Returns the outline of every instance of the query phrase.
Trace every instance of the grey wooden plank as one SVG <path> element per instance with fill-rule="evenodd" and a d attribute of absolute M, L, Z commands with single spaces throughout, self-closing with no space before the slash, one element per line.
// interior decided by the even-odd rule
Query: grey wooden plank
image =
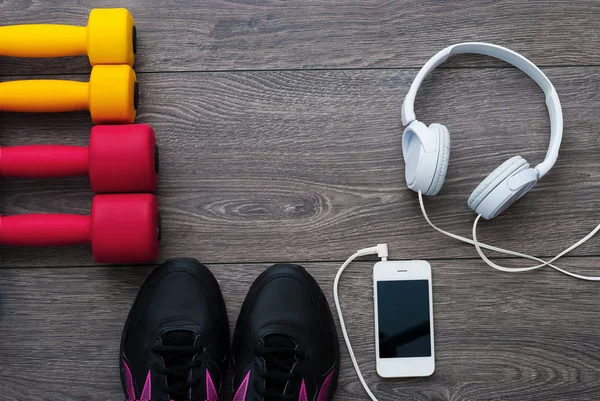
<path fill-rule="evenodd" d="M 425 258 L 477 257 L 473 249 L 441 236 L 428 227 L 420 215 L 415 194 L 405 187 L 401 154 L 400 105 L 415 72 L 410 70 L 349 71 L 141 74 L 142 97 L 139 122 L 151 123 L 157 132 L 162 164 L 158 195 L 164 222 L 163 258 L 186 254 L 214 263 L 286 260 L 343 260 L 348 253 L 372 243 L 389 242 L 392 255 Z M 460 234 L 469 235 L 474 215 L 466 205 L 467 196 L 486 175 L 508 158 L 519 153 L 533 164 L 542 160 L 548 140 L 549 123 L 542 95 L 533 82 L 515 69 L 441 69 L 426 83 L 417 101 L 418 116 L 425 122 L 445 122 L 451 131 L 452 153 L 446 185 L 439 196 L 426 201 L 433 221 Z M 547 70 L 561 96 L 565 119 L 564 142 L 557 166 L 531 193 L 494 221 L 481 224 L 481 239 L 505 247 L 544 256 L 553 255 L 589 232 L 597 223 L 600 160 L 598 97 L 600 90 L 599 68 L 551 68 Z M 32 181 L 0 179 L 0 214 L 36 212 L 86 213 L 93 198 L 84 178 L 73 180 Z M 85 113 L 61 116 L 4 114 L 0 145 L 54 142 L 85 145 L 91 124 Z M 79 266 L 92 263 L 88 247 L 31 251 L 0 248 L 2 266 Z M 576 250 L 575 255 L 598 255 L 596 239 Z"/>
<path fill-rule="evenodd" d="M 565 1 L 531 0 L 465 0 L 456 2 L 429 0 L 406 0 L 400 1 L 378 0 L 338 0 L 325 2 L 306 0 L 290 2 L 271 1 L 186 1 L 176 0 L 116 1 L 11 0 L 0 3 L 1 24 L 42 23 L 85 24 L 91 7 L 127 7 L 132 13 L 138 26 L 139 40 L 137 67 L 139 71 L 186 71 L 268 69 L 359 68 L 371 67 L 384 68 L 419 67 L 433 54 L 443 47 L 461 41 L 488 41 L 511 47 L 543 65 L 599 65 L 598 49 L 600 41 L 596 33 L 600 27 L 600 4 L 594 0 Z M 44 74 L 54 72 L 89 72 L 87 60 L 83 58 L 60 60 L 33 60 L 0 58 L 0 75 L 29 74 Z"/>
<path fill-rule="evenodd" d="M 485 267 L 479 261 L 432 260 L 434 279 L 434 312 L 437 360 L 437 371 L 432 378 L 400 380 L 382 380 L 374 372 L 374 335 L 372 307 L 371 261 L 352 264 L 341 282 L 343 304 L 357 356 L 367 379 L 380 400 L 546 400 L 550 401 L 599 399 L 600 366 L 598 337 L 600 300 L 597 285 L 563 277 L 550 270 L 518 275 L 499 273 Z M 32 268 L 0 270 L 1 313 L 0 318 L 0 375 L 0 390 L 4 401 L 42 400 L 71 401 L 80 400 L 123 399 L 117 365 L 120 336 L 125 318 L 139 286 L 152 268 L 116 267 L 112 268 L 90 267 L 64 269 Z M 210 265 L 222 286 L 232 327 L 251 282 L 267 265 Z M 341 378 L 336 400 L 366 400 L 343 346 Z M 332 302 L 332 283 L 339 263 L 306 263 L 306 267 L 317 279 Z M 597 270 L 600 258 L 569 258 L 566 263 Z"/>

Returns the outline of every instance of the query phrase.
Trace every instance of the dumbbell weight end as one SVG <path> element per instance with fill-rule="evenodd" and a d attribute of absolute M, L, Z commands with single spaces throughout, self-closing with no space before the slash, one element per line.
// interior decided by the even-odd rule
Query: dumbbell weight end
<path fill-rule="evenodd" d="M 98 263 L 142 263 L 151 262 L 157 259 L 159 254 L 160 220 L 156 196 L 148 194 L 122 195 L 99 195 L 94 198 L 91 211 L 93 232 L 91 239 L 94 258 Z"/>
<path fill-rule="evenodd" d="M 91 10 L 87 27 L 50 24 L 35 24 L 8 26 L 0 26 L 0 56 L 25 57 L 53 57 L 74 56 L 88 54 L 91 65 L 105 64 L 110 65 L 125 64 L 132 66 L 134 61 L 137 37 L 136 30 L 132 16 L 125 8 L 100 8 Z"/>
<path fill-rule="evenodd" d="M 160 219 L 155 196 L 148 194 L 99 195 L 93 198 L 91 216 L 75 215 L 24 215 L 0 217 L 0 245 L 36 247 L 61 246 L 91 243 L 94 259 L 100 263 L 124 263 L 128 264 L 154 262 L 159 256 Z"/>

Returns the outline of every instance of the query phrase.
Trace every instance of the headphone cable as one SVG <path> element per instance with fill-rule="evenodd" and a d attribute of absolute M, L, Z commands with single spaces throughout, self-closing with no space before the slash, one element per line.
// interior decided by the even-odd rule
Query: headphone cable
<path fill-rule="evenodd" d="M 474 222 L 472 230 L 473 239 L 460 236 L 441 229 L 431 222 L 425 208 L 422 193 L 418 191 L 419 203 L 423 216 L 429 225 L 437 231 L 452 238 L 469 244 L 474 246 L 480 257 L 484 262 L 493 268 L 505 272 L 522 272 L 534 270 L 545 266 L 549 266 L 562 273 L 580 279 L 590 281 L 600 281 L 600 277 L 588 276 L 573 273 L 551 264 L 578 247 L 594 236 L 600 229 L 600 224 L 586 236 L 557 255 L 549 261 L 545 261 L 539 258 L 526 254 L 505 249 L 479 242 L 477 238 L 477 228 L 479 220 L 482 216 L 478 215 Z M 370 389 L 364 378 L 359 366 L 348 335 L 339 297 L 339 282 L 342 274 L 350 263 L 359 257 L 376 254 L 380 257 L 382 261 L 387 261 L 388 253 L 387 244 L 380 244 L 374 247 L 362 249 L 356 252 L 345 261 L 339 269 L 335 277 L 333 288 L 335 307 L 338 316 L 343 337 L 350 357 L 359 381 L 367 394 L 372 401 L 378 401 Z M 490 260 L 483 252 L 483 248 L 496 252 L 527 259 L 539 262 L 540 264 L 527 267 L 505 267 L 497 264 Z"/>
<path fill-rule="evenodd" d="M 546 266 L 548 266 L 562 273 L 570 276 L 576 278 L 589 281 L 600 281 L 600 277 L 582 275 L 570 272 L 552 264 L 554 262 L 586 242 L 596 234 L 600 229 L 600 225 L 598 225 L 587 235 L 548 261 L 526 254 L 488 245 L 477 240 L 477 225 L 482 215 L 478 215 L 474 222 L 472 230 L 473 239 L 469 239 L 449 232 L 442 229 L 433 224 L 429 218 L 425 209 L 422 192 L 418 191 L 419 204 L 424 218 L 430 226 L 439 232 L 454 239 L 473 245 L 482 260 L 492 268 L 505 272 L 523 272 L 537 269 Z M 541 264 L 527 267 L 507 267 L 499 265 L 491 261 L 483 252 L 483 248 L 496 252 L 527 259 L 539 262 Z"/>

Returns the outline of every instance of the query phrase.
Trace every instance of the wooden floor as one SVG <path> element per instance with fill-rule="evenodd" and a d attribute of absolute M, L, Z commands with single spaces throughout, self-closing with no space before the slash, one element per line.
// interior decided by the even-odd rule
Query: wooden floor
<path fill-rule="evenodd" d="M 534 0 L 386 0 L 207 1 L 175 0 L 118 1 L 0 0 L 0 25 L 35 22 L 85 24 L 90 6 L 128 6 L 137 23 L 139 42 L 136 68 L 142 92 L 138 122 L 154 126 L 161 152 L 161 173 L 158 194 L 164 225 L 161 259 L 188 255 L 207 263 L 222 285 L 232 323 L 252 280 L 269 264 L 280 261 L 300 262 L 316 276 L 332 302 L 332 282 L 340 263 L 357 249 L 387 241 L 392 259 L 428 259 L 433 267 L 437 370 L 431 379 L 383 380 L 375 375 L 371 272 L 374 258 L 352 265 L 342 280 L 343 306 L 350 319 L 350 334 L 366 376 L 379 400 L 530 400 L 563 401 L 600 399 L 600 284 L 581 282 L 547 270 L 515 275 L 494 272 L 478 259 L 474 250 L 437 234 L 421 219 L 416 195 L 405 187 L 402 157 L 400 105 L 418 68 L 439 49 L 461 40 L 488 41 L 518 50 L 542 67 L 556 87 L 563 105 L 566 132 L 557 166 L 534 190 L 500 217 L 481 226 L 481 237 L 490 243 L 546 257 L 554 255 L 596 226 L 600 201 L 600 3 L 596 0 L 562 1 Z M 54 400 L 59 401 L 118 400 L 123 398 L 118 371 L 118 346 L 123 322 L 139 286 L 154 266 L 100 266 L 93 263 L 88 246 L 65 249 L 0 249 L 0 396 L 1 401 Z M 468 236 L 474 216 L 465 203 L 470 192 L 494 167 L 518 153 L 534 164 L 542 160 L 548 143 L 549 122 L 542 93 L 523 73 L 489 58 L 464 56 L 454 59 L 427 80 L 416 102 L 421 121 L 446 123 L 452 135 L 452 155 L 446 183 L 440 195 L 426 202 L 432 219 L 444 228 Z M 37 212 L 86 213 L 93 199 L 86 179 L 41 181 L 0 179 L 0 215 Z M 0 146 L 39 143 L 86 144 L 92 125 L 88 113 L 25 115 L 4 113 L 0 120 Z M 85 80 L 90 70 L 86 57 L 50 60 L 0 59 L 0 80 L 48 76 Z M 578 271 L 599 273 L 600 253 L 596 237 L 561 263 Z M 336 400 L 367 400 L 343 348 L 343 368 Z"/>

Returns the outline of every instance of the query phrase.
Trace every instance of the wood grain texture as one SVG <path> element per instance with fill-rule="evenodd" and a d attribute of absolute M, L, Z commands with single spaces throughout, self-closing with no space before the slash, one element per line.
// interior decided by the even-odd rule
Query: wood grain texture
<path fill-rule="evenodd" d="M 140 38 L 135 68 L 143 91 L 138 122 L 154 126 L 161 151 L 161 171 L 158 194 L 164 228 L 161 259 L 189 255 L 208 263 L 223 287 L 232 325 L 251 282 L 266 266 L 276 261 L 302 262 L 317 278 L 330 300 L 333 278 L 340 263 L 356 249 L 387 241 L 392 259 L 429 259 L 433 265 L 437 373 L 430 379 L 383 380 L 375 376 L 371 262 L 355 263 L 342 280 L 342 300 L 360 365 L 379 400 L 492 401 L 587 401 L 600 399 L 600 356 L 597 284 L 568 279 L 549 269 L 520 275 L 497 273 L 478 260 L 474 250 L 437 234 L 422 221 L 414 193 L 406 188 L 401 153 L 400 106 L 418 67 L 442 47 L 461 41 L 487 41 L 510 47 L 542 66 L 557 88 L 563 107 L 566 131 L 557 166 L 532 192 L 492 222 L 482 223 L 480 240 L 541 256 L 553 256 L 597 225 L 600 187 L 600 113 L 600 3 L 596 0 L 459 0 L 262 1 L 0 0 L 0 25 L 24 23 L 85 24 L 90 7 L 128 7 L 135 18 Z M 118 345 L 125 317 L 141 283 L 153 267 L 95 267 L 89 247 L 83 247 L 32 250 L 0 247 L 0 398 L 4 401 L 69 401 L 123 399 L 118 370 Z M 463 56 L 454 58 L 427 80 L 417 98 L 417 114 L 423 122 L 442 122 L 450 128 L 453 149 L 446 184 L 440 195 L 426 200 L 434 223 L 468 237 L 474 216 L 466 205 L 467 196 L 491 170 L 518 153 L 534 164 L 542 160 L 547 145 L 549 124 L 542 94 L 525 75 L 490 58 Z M 85 177 L 52 181 L 0 179 L 0 214 L 47 212 L 87 213 L 93 199 Z M 25 115 L 0 113 L 0 146 L 41 143 L 86 144 L 92 124 L 87 112 L 58 115 Z M 35 60 L 0 57 L 0 81 L 44 76 L 85 80 L 91 70 L 86 57 Z M 599 275 L 598 239 L 593 239 L 559 264 L 578 272 Z M 337 400 L 366 400 L 344 348 Z M 523 261 L 500 259 L 503 264 L 523 266 Z"/>
<path fill-rule="evenodd" d="M 415 193 L 406 188 L 401 153 L 400 103 L 414 75 L 413 71 L 360 70 L 344 71 L 140 74 L 142 94 L 139 122 L 149 123 L 155 128 L 161 150 L 161 172 L 158 195 L 163 219 L 162 259 L 188 254 L 210 263 L 343 260 L 350 251 L 379 242 L 389 242 L 392 256 L 404 258 L 476 258 L 475 250 L 439 235 L 426 225 L 420 214 Z M 438 70 L 424 86 L 417 102 L 418 115 L 424 122 L 443 122 L 449 127 L 452 139 L 451 161 L 446 183 L 440 195 L 426 200 L 432 219 L 445 228 L 469 237 L 474 215 L 465 203 L 470 193 L 483 178 L 510 156 L 520 154 L 533 164 L 542 161 L 549 137 L 548 116 L 541 93 L 525 75 L 513 69 L 470 68 Z M 481 224 L 481 239 L 497 245 L 542 256 L 554 255 L 589 232 L 596 224 L 600 186 L 598 94 L 600 90 L 600 68 L 546 68 L 556 86 L 564 108 L 565 133 L 558 164 L 533 191 L 498 218 Z M 0 214 L 42 212 L 87 213 L 92 197 L 85 178 L 73 180 L 32 181 L 1 179 Z M 85 112 L 63 116 L 4 114 L 0 145 L 55 142 L 85 145 L 92 124 Z M 31 250 L 0 248 L 2 266 L 78 266 L 92 263 L 88 247 L 35 251 L 36 258 L 29 257 Z M 576 250 L 574 255 L 599 255 L 596 239 Z"/>
<path fill-rule="evenodd" d="M 253 69 L 376 68 L 420 67 L 431 55 L 449 44 L 464 41 L 487 41 L 514 48 L 541 65 L 600 65 L 600 37 L 596 34 L 600 28 L 600 3 L 595 0 L 562 1 L 552 0 L 466 0 L 454 1 L 422 0 L 337 0 L 324 2 L 313 0 L 289 1 L 272 0 L 259 2 L 248 0 L 186 1 L 82 0 L 76 1 L 50 0 L 0 0 L 0 24 L 53 23 L 85 25 L 91 7 L 128 7 L 135 19 L 139 34 L 139 49 L 136 64 L 138 71 L 201 71 Z M 0 75 L 90 72 L 87 58 L 81 57 L 76 59 L 54 60 L 33 60 L 0 58 Z"/>
<path fill-rule="evenodd" d="M 600 303 L 595 284 L 566 279 L 561 281 L 555 272 L 548 270 L 522 275 L 503 274 L 483 267 L 479 261 L 433 260 L 436 354 L 436 373 L 431 378 L 400 380 L 384 380 L 377 377 L 374 368 L 374 337 L 372 305 L 371 261 L 352 264 L 341 281 L 343 307 L 349 322 L 349 331 L 363 372 L 380 400 L 437 400 L 441 401 L 516 400 L 578 401 L 598 399 L 600 395 L 599 323 L 598 314 Z M 0 391 L 3 401 L 50 400 L 70 401 L 110 399 L 119 400 L 123 398 L 118 371 L 118 350 L 122 326 L 139 287 L 152 268 L 93 267 L 61 269 L 4 269 L 0 271 L 1 310 L 0 315 L 0 376 Z M 232 328 L 249 285 L 267 265 L 210 265 L 224 292 Z M 356 378 L 345 348 L 343 347 L 341 377 L 335 400 L 368 400 Z M 332 302 L 332 283 L 339 263 L 305 263 L 306 267 L 317 279 Z M 569 258 L 566 263 L 580 265 L 585 268 L 597 268 L 600 258 Z"/>

